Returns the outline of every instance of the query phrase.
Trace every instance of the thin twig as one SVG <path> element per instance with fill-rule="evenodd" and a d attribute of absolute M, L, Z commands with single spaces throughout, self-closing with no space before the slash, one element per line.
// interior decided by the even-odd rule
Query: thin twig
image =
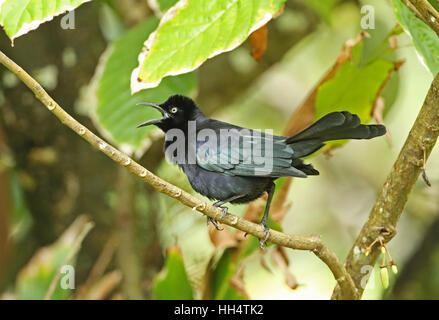
<path fill-rule="evenodd" d="M 85 282 L 84 288 L 87 289 L 92 286 L 93 283 L 98 279 L 102 277 L 111 261 L 114 255 L 115 250 L 118 245 L 119 241 L 118 237 L 114 234 L 112 234 L 107 241 L 102 251 L 98 257 L 94 265 L 91 270 L 87 279 Z"/>
<path fill-rule="evenodd" d="M 178 200 L 183 204 L 189 207 L 194 208 L 203 214 L 230 226 L 260 238 L 265 238 L 265 233 L 262 226 L 248 221 L 231 214 L 228 214 L 221 220 L 222 210 L 204 202 L 175 186 L 156 176 L 126 155 L 97 136 L 72 117 L 51 98 L 38 82 L 34 79 L 19 66 L 0 51 L 0 63 L 2 64 L 17 76 L 24 84 L 30 88 L 35 95 L 47 108 L 51 112 L 65 125 L 67 126 L 98 150 L 105 154 L 114 161 L 125 167 L 132 173 L 136 175 L 152 186 L 158 191 Z M 346 269 L 333 252 L 328 249 L 318 237 L 308 237 L 289 235 L 274 230 L 270 230 L 268 241 L 281 246 L 299 250 L 310 250 L 326 264 L 327 264 L 341 288 L 341 295 L 343 299 L 354 299 L 358 298 L 352 278 L 347 272 Z"/>

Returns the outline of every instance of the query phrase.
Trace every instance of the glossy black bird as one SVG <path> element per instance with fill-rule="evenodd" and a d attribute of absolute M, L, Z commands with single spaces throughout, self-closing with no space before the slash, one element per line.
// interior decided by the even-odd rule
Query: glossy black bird
<path fill-rule="evenodd" d="M 226 203 L 247 203 L 260 197 L 265 191 L 269 195 L 263 217 L 260 223 L 265 228 L 266 238 L 259 241 L 262 247 L 270 233 L 266 225 L 271 202 L 275 189 L 274 179 L 284 176 L 289 176 L 305 178 L 309 175 L 316 175 L 320 173 L 310 164 L 304 164 L 301 158 L 309 155 L 321 148 L 326 141 L 345 139 L 369 139 L 386 134 L 385 126 L 379 125 L 362 125 L 358 116 L 345 111 L 329 113 L 301 132 L 291 137 L 275 136 L 258 131 L 241 127 L 206 117 L 192 99 L 179 95 L 172 95 L 163 104 L 147 103 L 140 104 L 153 107 L 160 111 L 162 118 L 146 121 L 137 127 L 155 125 L 166 133 L 165 154 L 183 170 L 194 190 L 212 200 L 218 200 L 213 205 L 223 209 L 223 218 L 227 212 L 227 207 L 222 206 Z M 175 146 L 179 135 L 183 136 L 184 154 L 179 156 Z M 219 229 L 215 220 L 207 218 L 214 226 Z M 256 154 L 265 161 L 256 161 Z"/>

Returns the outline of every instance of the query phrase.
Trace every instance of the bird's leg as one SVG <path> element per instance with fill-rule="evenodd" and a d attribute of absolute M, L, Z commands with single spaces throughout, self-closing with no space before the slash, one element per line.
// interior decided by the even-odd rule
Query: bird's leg
<path fill-rule="evenodd" d="M 245 196 L 246 195 L 240 194 L 239 194 L 224 200 L 215 202 L 213 205 L 214 206 L 222 209 L 222 213 L 223 212 L 220 218 L 221 219 L 223 219 L 226 215 L 228 211 L 228 207 L 223 206 L 225 203 L 233 201 Z M 223 230 L 223 229 L 219 227 L 217 221 L 209 217 L 207 217 L 207 225 L 209 225 L 209 223 L 212 223 L 216 229 L 220 231 Z"/>
<path fill-rule="evenodd" d="M 229 201 L 226 200 L 224 201 L 219 201 L 214 203 L 213 206 L 217 207 L 222 209 L 222 214 L 220 218 L 221 219 L 223 219 L 226 215 L 228 211 L 228 207 L 223 206 L 221 206 Z"/>
<path fill-rule="evenodd" d="M 211 217 L 207 216 L 207 227 L 209 224 L 210 223 L 214 224 L 212 225 L 217 229 L 215 230 L 221 231 L 224 229 L 220 227 L 219 226 L 216 220 L 212 219 Z"/>
<path fill-rule="evenodd" d="M 238 194 L 227 199 L 220 201 L 214 203 L 213 206 L 220 208 L 221 208 L 223 213 L 220 219 L 223 219 L 226 215 L 228 211 L 228 207 L 223 206 L 225 203 L 230 202 L 236 200 L 245 196 L 245 194 Z"/>
<path fill-rule="evenodd" d="M 268 197 L 263 217 L 260 223 L 264 228 L 265 234 L 265 238 L 263 239 L 259 239 L 259 243 L 262 250 L 269 236 L 269 230 L 267 226 L 267 222 L 271 203 L 275 190 L 275 185 L 272 181 L 272 183 L 268 192 Z"/>

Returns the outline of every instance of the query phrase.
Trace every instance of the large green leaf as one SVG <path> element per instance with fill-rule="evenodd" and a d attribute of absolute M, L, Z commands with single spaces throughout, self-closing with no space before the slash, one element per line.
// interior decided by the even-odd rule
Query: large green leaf
<path fill-rule="evenodd" d="M 164 268 L 157 276 L 154 280 L 153 291 L 155 298 L 159 300 L 193 300 L 193 291 L 188 279 L 184 264 L 183 258 L 180 249 L 177 247 L 172 247 L 168 249 L 168 254 Z"/>
<path fill-rule="evenodd" d="M 68 11 L 73 10 L 82 4 L 91 0 L 19 0 L 5 0 L 0 2 L 0 23 L 4 28 L 7 34 L 12 40 L 37 28 L 40 24 L 51 20 L 56 16 Z"/>
<path fill-rule="evenodd" d="M 182 74 L 195 69 L 207 59 L 226 51 L 230 51 L 242 43 L 251 32 L 268 22 L 281 7 L 285 0 L 212 0 L 208 1 L 192 0 L 181 0 L 164 15 L 158 28 L 147 40 L 139 57 L 139 67 L 134 70 L 131 85 L 132 91 L 136 92 L 143 89 L 157 86 L 164 76 Z"/>
<path fill-rule="evenodd" d="M 376 100 L 379 95 L 381 90 L 390 77 L 392 71 L 395 70 L 395 63 L 382 57 L 374 58 L 362 64 L 363 41 L 359 41 L 351 50 L 351 58 L 340 66 L 333 78 L 321 85 L 318 89 L 315 104 L 315 112 L 314 119 L 316 120 L 333 111 L 348 111 L 359 116 L 363 123 L 368 123 L 372 117 L 372 112 L 375 106 Z M 346 141 L 338 141 L 328 143 L 329 146 L 341 145 Z"/>
<path fill-rule="evenodd" d="M 362 41 L 352 48 L 352 58 L 341 66 L 334 78 L 323 84 L 319 89 L 317 94 L 315 119 L 318 119 L 330 112 L 347 110 L 358 115 L 365 124 L 371 120 L 371 111 L 374 105 L 379 90 L 383 84 L 388 78 L 391 71 L 395 68 L 393 63 L 385 59 L 378 58 L 364 65 L 360 65 L 363 43 Z"/>
<path fill-rule="evenodd" d="M 196 78 L 193 73 L 167 78 L 158 87 L 131 95 L 130 88 L 130 75 L 137 62 L 137 54 L 141 47 L 144 40 L 156 27 L 158 23 L 158 19 L 152 18 L 141 23 L 125 34 L 115 42 L 107 59 L 102 59 L 97 69 L 98 75 L 103 68 L 103 72 L 97 83 L 97 107 L 94 118 L 98 128 L 102 131 L 119 146 L 123 144 L 127 152 L 140 149 L 147 139 L 154 126 L 139 129 L 135 127 L 142 122 L 159 116 L 159 112 L 152 108 L 136 106 L 136 103 L 144 101 L 153 102 L 162 102 L 173 94 L 191 95 L 195 92 L 196 84 Z"/>
<path fill-rule="evenodd" d="M 398 29 L 392 29 L 387 36 L 377 42 L 373 39 L 364 38 L 368 35 L 362 32 L 357 36 L 346 41 L 339 54 L 333 66 L 315 87 L 305 100 L 301 107 L 297 109 L 290 120 L 285 133 L 289 135 L 293 135 L 301 131 L 326 114 L 336 111 L 348 111 L 358 115 L 363 123 L 369 122 L 374 114 L 378 122 L 382 121 L 383 106 L 388 110 L 391 105 L 396 90 L 394 86 L 392 90 L 385 90 L 387 84 L 395 79 L 393 71 L 397 71 L 404 62 L 395 61 L 394 51 L 397 47 L 389 38 L 398 35 Z M 340 140 L 327 143 L 328 148 L 341 145 L 347 141 Z M 385 106 L 377 99 L 382 96 L 386 96 Z"/>
<path fill-rule="evenodd" d="M 439 71 L 439 38 L 435 32 L 427 25 L 422 21 L 416 17 L 414 13 L 409 9 L 399 0 L 392 0 L 395 11 L 396 17 L 403 28 L 409 34 L 418 53 L 421 61 L 430 71 L 435 76 Z"/>

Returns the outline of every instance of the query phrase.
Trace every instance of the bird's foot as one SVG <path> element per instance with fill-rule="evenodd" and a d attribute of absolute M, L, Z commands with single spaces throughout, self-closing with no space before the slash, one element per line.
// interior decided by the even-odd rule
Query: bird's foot
<path fill-rule="evenodd" d="M 265 236 L 262 240 L 260 237 L 259 242 L 259 244 L 261 249 L 264 249 L 267 239 L 268 240 L 270 233 L 269 234 L 269 229 L 266 224 L 267 223 L 261 222 L 260 225 L 264 228 Z"/>
<path fill-rule="evenodd" d="M 220 218 L 221 221 L 225 216 L 226 216 L 228 211 L 228 207 L 220 207 L 222 210 L 222 214 Z"/>
<path fill-rule="evenodd" d="M 224 206 L 222 206 L 223 202 L 216 202 L 218 203 L 214 203 L 213 206 L 214 206 L 221 209 L 222 210 L 222 214 L 220 218 L 221 221 L 225 216 L 226 216 L 228 211 L 228 207 Z"/>
<path fill-rule="evenodd" d="M 212 218 L 207 216 L 207 226 L 209 226 L 209 223 L 213 223 L 211 224 L 217 229 L 215 230 L 221 231 L 224 229 L 220 227 L 219 226 L 216 220 L 212 219 Z"/>

